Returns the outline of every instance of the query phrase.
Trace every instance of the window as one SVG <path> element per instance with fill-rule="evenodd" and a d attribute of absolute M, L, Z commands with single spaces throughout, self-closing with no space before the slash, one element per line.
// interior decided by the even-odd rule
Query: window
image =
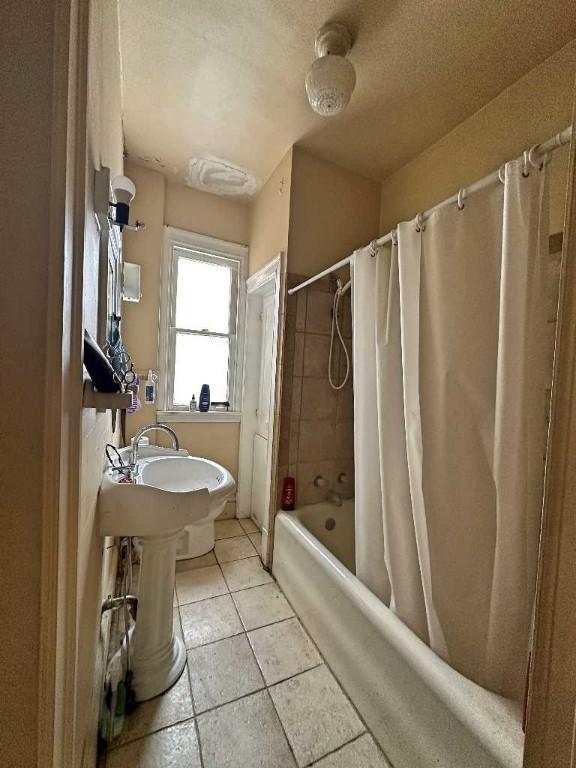
<path fill-rule="evenodd" d="M 187 411 L 193 394 L 198 399 L 201 386 L 206 383 L 210 386 L 212 403 L 228 403 L 231 411 L 238 411 L 240 406 L 240 381 L 241 339 L 238 330 L 242 328 L 244 300 L 244 264 L 248 249 L 242 246 L 166 227 L 165 254 L 161 315 L 161 407 L 168 412 Z"/>

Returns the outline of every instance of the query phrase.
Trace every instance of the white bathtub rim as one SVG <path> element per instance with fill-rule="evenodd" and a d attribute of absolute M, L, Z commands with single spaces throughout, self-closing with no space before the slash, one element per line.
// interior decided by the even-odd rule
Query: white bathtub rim
<path fill-rule="evenodd" d="M 317 539 L 298 518 L 296 509 L 293 513 L 279 512 L 275 523 L 285 526 L 292 536 L 303 538 L 312 557 L 318 562 L 324 561 L 332 571 L 336 572 L 339 585 L 348 598 L 352 599 L 367 619 L 381 631 L 394 651 L 406 661 L 445 706 L 483 745 L 490 754 L 505 765 L 516 765 L 523 748 L 523 737 L 521 727 L 521 712 L 518 704 L 480 686 L 453 669 L 423 642 Z"/>

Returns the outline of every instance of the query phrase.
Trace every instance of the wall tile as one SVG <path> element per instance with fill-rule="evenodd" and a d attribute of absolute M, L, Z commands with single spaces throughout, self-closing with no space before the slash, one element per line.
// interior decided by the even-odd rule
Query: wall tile
<path fill-rule="evenodd" d="M 355 476 L 354 461 L 351 459 L 337 459 L 334 464 L 334 489 L 345 498 L 350 498 L 354 497 L 355 485 Z"/>
<path fill-rule="evenodd" d="M 296 322 L 296 331 L 303 331 L 306 326 L 307 298 L 307 289 L 304 289 L 296 294 L 297 299 Z"/>
<path fill-rule="evenodd" d="M 327 377 L 328 373 L 328 368 L 330 348 L 330 337 L 325 335 L 306 333 L 304 351 L 303 375 L 310 377 Z M 337 372 L 338 368 L 339 347 L 334 344 L 333 357 L 333 370 Z"/>
<path fill-rule="evenodd" d="M 331 387 L 327 379 L 311 378 L 304 377 L 303 381 L 302 390 L 301 420 L 314 420 L 335 419 L 336 415 L 337 394 Z"/>
<path fill-rule="evenodd" d="M 338 422 L 336 426 L 336 449 L 335 456 L 338 458 L 348 458 L 353 459 L 354 453 L 354 441 L 353 443 L 354 426 L 353 421 L 348 421 Z"/>
<path fill-rule="evenodd" d="M 311 291 L 308 296 L 306 312 L 306 331 L 311 333 L 330 334 L 331 330 L 333 297 L 331 293 L 327 293 L 316 291 Z"/>
<path fill-rule="evenodd" d="M 294 376 L 292 383 L 292 399 L 290 416 L 291 420 L 296 420 L 300 419 L 302 394 L 302 377 Z"/>
<path fill-rule="evenodd" d="M 303 374 L 304 346 L 305 342 L 305 337 L 304 333 L 296 333 L 294 354 L 293 371 L 293 376 L 302 376 Z"/>
<path fill-rule="evenodd" d="M 302 462 L 308 462 L 328 460 L 335 458 L 335 452 L 336 430 L 334 424 L 328 421 L 321 422 L 305 421 L 301 422 L 299 449 L 299 460 Z"/>
<path fill-rule="evenodd" d="M 337 402 L 337 421 L 349 420 L 353 420 L 354 416 L 354 400 L 352 383 L 349 381 L 342 389 L 338 391 Z"/>
<path fill-rule="evenodd" d="M 298 464 L 296 487 L 297 499 L 298 504 L 311 504 L 326 500 L 328 491 L 332 488 L 339 489 L 335 488 L 335 478 L 334 473 L 335 465 L 333 461 L 319 461 L 315 462 Z M 320 476 L 324 479 L 325 484 L 319 487 L 314 485 L 315 478 Z"/>
<path fill-rule="evenodd" d="M 300 423 L 298 420 L 290 421 L 289 449 L 288 456 L 288 464 L 296 464 L 298 461 L 300 433 Z"/>

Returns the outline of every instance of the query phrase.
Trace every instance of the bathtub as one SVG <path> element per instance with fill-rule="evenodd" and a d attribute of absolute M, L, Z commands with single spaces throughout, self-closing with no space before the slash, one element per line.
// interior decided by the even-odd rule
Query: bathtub
<path fill-rule="evenodd" d="M 305 506 L 292 513 L 280 512 L 276 516 L 273 572 L 281 587 L 320 649 L 332 670 L 354 703 L 394 768 L 519 768 L 522 764 L 523 741 L 520 706 L 478 686 L 452 669 L 407 628 L 390 609 L 371 593 L 354 575 L 354 506 L 349 500 L 339 507 L 326 503 Z"/>

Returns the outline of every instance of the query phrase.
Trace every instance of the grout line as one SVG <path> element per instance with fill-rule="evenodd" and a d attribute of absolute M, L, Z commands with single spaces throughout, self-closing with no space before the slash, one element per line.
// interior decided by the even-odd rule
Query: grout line
<path fill-rule="evenodd" d="M 298 767 L 299 765 L 298 761 L 294 752 L 294 750 L 284 726 L 284 725 L 276 707 L 272 696 L 271 695 L 269 686 L 268 688 L 267 686 L 266 691 L 269 700 L 275 713 L 281 729 L 287 744 L 290 752 L 294 760 L 294 764 Z"/>
<path fill-rule="evenodd" d="M 195 720 L 195 716 L 193 714 L 191 717 L 187 717 L 156 729 L 136 736 L 134 738 L 118 744 L 112 744 L 106 748 L 106 753 L 115 752 L 128 746 L 131 746 L 140 741 L 147 738 L 175 727 L 180 726 L 193 720 Z"/>
<path fill-rule="evenodd" d="M 196 718 L 198 718 L 222 708 L 231 704 L 236 703 L 253 695 L 268 690 L 264 680 L 263 679 L 263 686 L 230 700 L 217 705 L 211 707 L 196 714 Z"/>
<path fill-rule="evenodd" d="M 278 624 L 291 619 L 298 618 L 294 613 L 292 616 L 287 616 L 281 619 L 278 619 L 259 626 L 248 629 L 244 623 L 241 617 L 240 618 L 244 627 L 244 631 L 248 634 L 273 625 Z"/>
<path fill-rule="evenodd" d="M 188 662 L 188 650 L 185 643 L 185 637 L 184 639 L 184 643 L 186 655 L 186 673 L 188 677 L 188 682 L 194 720 L 196 737 L 197 737 L 198 749 L 200 764 L 200 768 L 204 768 L 204 764 L 200 734 L 193 691 L 190 670 L 190 665 Z M 178 606 L 178 612 L 180 617 L 180 621 L 183 631 L 183 627 L 180 612 L 180 606 Z"/>
<path fill-rule="evenodd" d="M 336 748 L 328 752 L 316 760 L 311 763 L 308 763 L 301 768 L 312 768 L 315 766 L 327 757 L 333 755 L 338 752 L 345 747 L 352 744 L 362 738 L 367 734 L 371 736 L 369 732 L 366 731 L 362 733 L 345 742 Z M 374 739 L 372 740 L 376 743 Z M 376 745 L 379 749 L 377 743 Z"/>

